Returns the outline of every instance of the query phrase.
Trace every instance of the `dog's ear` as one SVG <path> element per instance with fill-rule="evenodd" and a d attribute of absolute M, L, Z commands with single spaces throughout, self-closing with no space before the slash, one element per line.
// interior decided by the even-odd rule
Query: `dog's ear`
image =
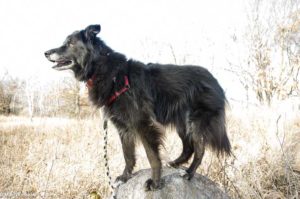
<path fill-rule="evenodd" d="M 85 30 L 85 35 L 88 40 L 93 40 L 100 31 L 101 30 L 101 26 L 98 24 L 96 25 L 92 25 L 88 26 Z"/>

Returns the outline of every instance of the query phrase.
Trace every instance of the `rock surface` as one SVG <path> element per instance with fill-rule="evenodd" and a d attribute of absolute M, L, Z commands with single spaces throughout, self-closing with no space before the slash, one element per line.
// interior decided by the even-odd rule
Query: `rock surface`
<path fill-rule="evenodd" d="M 163 188 L 161 190 L 144 192 L 144 184 L 147 179 L 151 177 L 151 169 L 147 169 L 136 172 L 132 178 L 125 183 L 119 186 L 115 191 L 117 199 L 229 199 L 228 195 L 223 192 L 215 183 L 202 175 L 196 174 L 192 180 L 188 181 L 181 177 L 182 169 L 167 168 L 163 167 L 162 177 L 164 184 Z"/>

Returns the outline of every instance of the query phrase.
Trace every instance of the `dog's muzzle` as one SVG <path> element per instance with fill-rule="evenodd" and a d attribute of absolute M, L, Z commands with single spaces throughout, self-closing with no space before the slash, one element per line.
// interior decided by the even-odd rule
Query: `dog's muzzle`
<path fill-rule="evenodd" d="M 64 70 L 71 69 L 73 66 L 74 65 L 72 60 L 64 58 L 60 56 L 53 50 L 49 50 L 44 53 L 47 59 L 52 62 L 56 63 L 57 64 L 52 67 L 52 68 L 56 70 Z"/>

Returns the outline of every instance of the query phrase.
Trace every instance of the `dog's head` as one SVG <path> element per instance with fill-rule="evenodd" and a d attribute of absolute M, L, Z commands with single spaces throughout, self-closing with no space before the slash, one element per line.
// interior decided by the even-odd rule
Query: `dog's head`
<path fill-rule="evenodd" d="M 95 67 L 93 63 L 97 58 L 99 63 L 101 57 L 111 52 L 111 49 L 104 44 L 97 36 L 101 29 L 101 25 L 90 25 L 85 29 L 80 31 L 76 31 L 67 37 L 62 46 L 46 51 L 45 55 L 48 60 L 55 63 L 55 64 L 52 68 L 60 71 L 69 69 L 73 70 L 77 79 L 81 81 L 85 81 L 91 77 L 94 73 Z"/>

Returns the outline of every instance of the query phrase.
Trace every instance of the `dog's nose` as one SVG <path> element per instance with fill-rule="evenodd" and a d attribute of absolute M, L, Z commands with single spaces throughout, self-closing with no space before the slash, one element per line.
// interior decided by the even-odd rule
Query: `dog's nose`
<path fill-rule="evenodd" d="M 44 53 L 46 57 L 46 58 L 50 58 L 49 57 L 51 54 L 51 50 L 50 50 L 48 51 L 47 51 Z"/>

